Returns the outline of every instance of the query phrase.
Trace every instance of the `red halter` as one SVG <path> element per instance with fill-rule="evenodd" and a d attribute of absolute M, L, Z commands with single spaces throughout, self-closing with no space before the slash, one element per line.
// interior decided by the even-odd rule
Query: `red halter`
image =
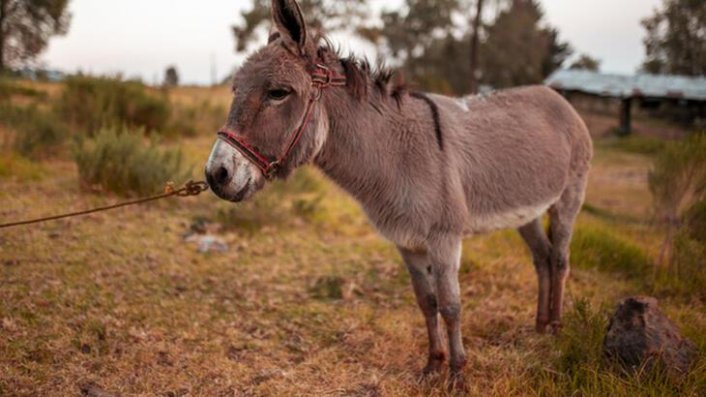
<path fill-rule="evenodd" d="M 346 86 L 346 78 L 333 71 L 326 66 L 321 64 L 315 64 L 316 70 L 311 74 L 312 86 L 312 93 L 306 105 L 303 118 L 301 123 L 294 131 L 291 136 L 284 152 L 274 160 L 271 160 L 246 141 L 244 138 L 239 136 L 232 132 L 225 130 L 218 131 L 218 137 L 235 148 L 262 171 L 264 175 L 267 179 L 271 179 L 299 141 L 305 129 L 309 122 L 314 105 L 321 97 L 323 89 L 332 86 Z"/>

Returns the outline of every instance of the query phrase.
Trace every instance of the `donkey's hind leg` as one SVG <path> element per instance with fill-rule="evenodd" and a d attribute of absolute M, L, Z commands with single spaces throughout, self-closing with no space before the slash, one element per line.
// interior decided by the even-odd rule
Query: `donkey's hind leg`
<path fill-rule="evenodd" d="M 566 189 L 562 194 L 558 202 L 549 209 L 550 221 L 550 231 L 549 235 L 552 247 L 550 260 L 551 272 L 551 293 L 550 324 L 554 333 L 558 332 L 561 326 L 561 317 L 565 284 L 570 271 L 569 250 L 574 224 L 584 199 L 586 184 L 586 178 L 576 178 Z"/>
<path fill-rule="evenodd" d="M 415 252 L 402 248 L 398 248 L 401 254 L 411 276 L 414 291 L 416 296 L 417 302 L 425 318 L 428 335 L 429 347 L 429 352 L 427 364 L 423 371 L 423 375 L 427 375 L 440 371 L 445 358 L 445 355 L 439 331 L 438 310 L 438 304 L 435 281 L 433 274 L 431 261 L 426 252 Z"/>
<path fill-rule="evenodd" d="M 541 225 L 541 218 L 537 218 L 531 222 L 519 228 L 518 230 L 523 239 L 530 249 L 538 279 L 538 297 L 536 317 L 536 331 L 542 333 L 546 332 L 550 317 L 550 284 L 551 270 L 550 265 L 551 245 L 547 236 Z"/>

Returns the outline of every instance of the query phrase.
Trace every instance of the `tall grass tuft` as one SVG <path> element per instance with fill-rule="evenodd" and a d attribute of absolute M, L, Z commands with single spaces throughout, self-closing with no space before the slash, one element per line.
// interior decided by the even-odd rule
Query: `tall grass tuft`
<path fill-rule="evenodd" d="M 158 147 L 154 138 L 149 144 L 145 144 L 142 130 L 131 130 L 126 127 L 121 128 L 110 127 L 101 129 L 92 140 L 79 140 L 74 149 L 74 157 L 79 169 L 79 177 L 83 185 L 92 189 L 111 191 L 124 196 L 153 194 L 161 190 L 167 181 L 186 179 L 187 173 L 184 169 L 181 152 L 172 150 L 163 150 Z"/>
<path fill-rule="evenodd" d="M 649 186 L 654 199 L 658 225 L 664 230 L 665 236 L 660 253 L 657 285 L 658 289 L 706 299 L 706 272 L 704 266 L 706 257 L 706 133 L 692 135 L 683 141 L 670 143 L 656 159 L 654 166 L 649 175 Z"/>
<path fill-rule="evenodd" d="M 170 104 L 165 95 L 157 92 L 151 92 L 142 83 L 134 81 L 123 81 L 119 78 L 76 76 L 72 76 L 65 81 L 65 87 L 60 99 L 56 105 L 58 111 L 72 126 L 82 129 L 90 134 L 107 125 L 124 125 L 143 128 L 148 132 L 159 131 L 167 128 L 171 111 Z"/>

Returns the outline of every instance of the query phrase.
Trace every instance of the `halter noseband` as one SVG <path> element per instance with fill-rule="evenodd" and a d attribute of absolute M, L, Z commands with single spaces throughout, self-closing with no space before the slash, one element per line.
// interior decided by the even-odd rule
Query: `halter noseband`
<path fill-rule="evenodd" d="M 306 106 L 301 124 L 294 130 L 284 151 L 281 155 L 272 160 L 263 154 L 250 144 L 243 138 L 230 131 L 223 129 L 217 132 L 218 137 L 235 148 L 262 171 L 264 175 L 268 180 L 273 178 L 276 172 L 286 159 L 299 141 L 305 129 L 309 122 L 314 105 L 321 97 L 323 89 L 333 86 L 346 86 L 346 78 L 338 74 L 323 64 L 315 64 L 315 70 L 311 74 L 312 88 L 312 92 Z"/>

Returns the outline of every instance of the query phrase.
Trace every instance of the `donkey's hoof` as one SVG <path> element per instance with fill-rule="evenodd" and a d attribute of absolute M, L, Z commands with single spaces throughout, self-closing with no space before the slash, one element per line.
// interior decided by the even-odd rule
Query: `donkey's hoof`
<path fill-rule="evenodd" d="M 541 334 L 545 334 L 550 331 L 549 330 L 549 321 L 537 320 L 535 325 L 535 329 L 537 333 Z"/>
<path fill-rule="evenodd" d="M 563 326 L 561 322 L 562 321 L 552 321 L 550 325 L 550 328 L 552 335 L 556 335 L 555 336 L 559 334 Z"/>
<path fill-rule="evenodd" d="M 433 376 L 437 374 L 442 370 L 443 364 L 445 360 L 445 355 L 442 353 L 436 354 L 430 357 L 426 366 L 423 368 L 421 376 L 424 379 Z"/>
<path fill-rule="evenodd" d="M 462 393 L 463 395 L 467 394 L 469 390 L 465 378 L 465 376 L 462 371 L 452 371 L 449 376 L 448 383 L 448 391 L 452 393 Z"/>

